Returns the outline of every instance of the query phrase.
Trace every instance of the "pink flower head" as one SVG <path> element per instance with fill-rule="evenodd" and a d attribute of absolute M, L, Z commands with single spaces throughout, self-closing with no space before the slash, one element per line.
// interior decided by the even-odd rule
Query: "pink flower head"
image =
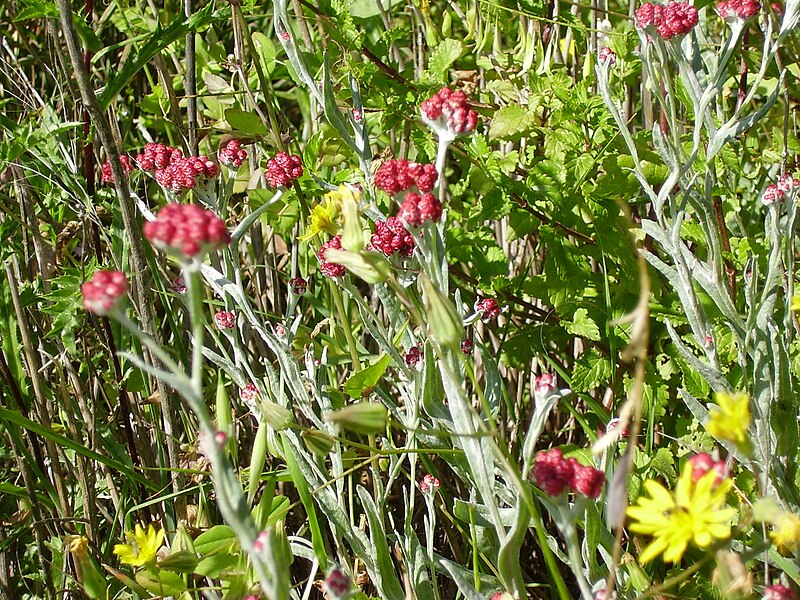
<path fill-rule="evenodd" d="M 610 419 L 606 426 L 606 433 L 616 429 L 620 424 L 620 419 L 616 417 L 611 419 Z M 629 438 L 629 430 L 625 427 L 620 433 L 620 438 L 625 439 Z"/>
<path fill-rule="evenodd" d="M 188 157 L 173 157 L 170 163 L 166 167 L 157 169 L 155 173 L 156 181 L 166 190 L 174 194 L 179 194 L 187 190 L 196 188 L 202 179 L 216 177 L 219 171 L 217 165 L 206 156 L 190 156 Z"/>
<path fill-rule="evenodd" d="M 593 499 L 597 499 L 601 493 L 603 485 L 605 481 L 605 473 L 598 469 L 591 467 L 582 465 L 576 462 L 574 465 L 573 475 L 569 484 L 570 489 L 576 492 Z"/>
<path fill-rule="evenodd" d="M 420 482 L 420 488 L 423 492 L 428 493 L 428 492 L 432 493 L 440 488 L 440 481 L 436 478 L 430 474 L 426 474 Z"/>
<path fill-rule="evenodd" d="M 353 119 L 356 123 L 360 123 L 363 119 L 364 117 L 363 112 L 364 111 L 356 108 L 352 108 L 351 112 Z"/>
<path fill-rule="evenodd" d="M 378 250 L 388 257 L 397 254 L 403 257 L 408 258 L 412 256 L 414 251 L 415 245 L 412 235 L 408 232 L 399 218 L 395 217 L 390 217 L 385 221 L 379 221 L 375 223 L 375 231 L 371 237 L 370 243 L 373 248 Z"/>
<path fill-rule="evenodd" d="M 762 194 L 761 201 L 765 206 L 770 206 L 783 201 L 785 197 L 785 193 L 775 184 L 769 184 Z"/>
<path fill-rule="evenodd" d="M 416 185 L 420 191 L 429 192 L 433 189 L 438 178 L 438 174 L 434 165 L 411 162 L 403 159 L 390 159 L 381 164 L 375 174 L 375 183 L 376 187 L 392 195 L 405 191 Z"/>
<path fill-rule="evenodd" d="M 280 33 L 280 36 L 283 41 L 289 41 L 290 39 L 290 35 L 288 31 L 285 30 Z"/>
<path fill-rule="evenodd" d="M 720 484 L 727 476 L 727 469 L 724 461 L 720 460 L 716 461 L 707 453 L 704 452 L 693 455 L 688 461 L 692 466 L 692 479 L 695 483 L 710 471 L 714 470 L 717 474 L 716 484 Z"/>
<path fill-rule="evenodd" d="M 91 279 L 81 285 L 81 293 L 83 297 L 83 306 L 87 310 L 101 316 L 107 315 L 117 308 L 128 293 L 128 284 L 125 275 L 118 271 L 100 270 L 95 272 Z"/>
<path fill-rule="evenodd" d="M 638 8 L 635 14 L 637 28 L 654 31 L 666 41 L 688 33 L 698 22 L 698 12 L 696 8 L 687 2 L 673 0 L 663 5 L 646 2 Z"/>
<path fill-rule="evenodd" d="M 496 592 L 491 596 L 491 600 L 502 600 L 503 594 L 503 592 Z"/>
<path fill-rule="evenodd" d="M 302 295 L 306 293 L 307 287 L 307 281 L 303 277 L 297 276 L 298 277 L 291 278 L 288 283 L 292 290 L 292 293 L 296 295 Z"/>
<path fill-rule="evenodd" d="M 216 431 L 214 434 L 214 441 L 217 446 L 220 447 L 224 446 L 228 441 L 228 436 L 226 432 L 220 431 Z"/>
<path fill-rule="evenodd" d="M 538 395 L 546 394 L 556 389 L 555 378 L 551 373 L 545 373 L 538 376 L 537 375 L 534 381 L 534 392 Z"/>
<path fill-rule="evenodd" d="M 217 311 L 214 316 L 214 320 L 218 328 L 223 329 L 233 329 L 236 325 L 236 317 L 234 313 L 230 311 Z"/>
<path fill-rule="evenodd" d="M 109 160 L 106 160 L 101 167 L 101 180 L 104 184 L 108 183 L 113 184 L 115 181 L 111 165 Z M 129 156 L 125 155 L 120 155 L 120 161 L 123 171 L 128 174 L 132 172 L 134 169 Z"/>
<path fill-rule="evenodd" d="M 794 590 L 780 584 L 774 584 L 765 588 L 762 600 L 797 600 L 797 596 Z"/>
<path fill-rule="evenodd" d="M 351 587 L 351 581 L 343 571 L 339 567 L 334 567 L 329 573 L 325 579 L 325 587 L 329 593 L 331 595 L 335 598 L 339 598 L 347 594 Z"/>
<path fill-rule="evenodd" d="M 761 4 L 756 0 L 724 0 L 717 3 L 716 10 L 720 17 L 727 21 L 734 20 L 746 20 L 752 18 L 761 10 Z"/>
<path fill-rule="evenodd" d="M 464 339 L 461 343 L 461 350 L 464 355 L 468 356 L 472 354 L 474 343 L 469 339 Z"/>
<path fill-rule="evenodd" d="M 477 124 L 477 113 L 469 105 L 466 94 L 460 90 L 454 90 L 444 87 L 436 94 L 421 103 L 422 120 L 439 134 L 445 133 L 451 137 L 469 133 L 474 130 Z"/>
<path fill-rule="evenodd" d="M 430 193 L 418 194 L 412 192 L 407 194 L 405 199 L 401 205 L 397 217 L 408 227 L 419 227 L 429 221 L 437 222 L 441 219 L 442 211 L 442 206 L 438 199 Z"/>
<path fill-rule="evenodd" d="M 194 204 L 185 204 L 169 203 L 159 210 L 155 220 L 143 223 L 143 232 L 146 239 L 155 246 L 182 257 L 192 258 L 214 249 L 220 248 L 230 243 L 230 235 L 223 221 L 211 211 Z"/>
<path fill-rule="evenodd" d="M 248 155 L 247 151 L 243 149 L 239 140 L 232 139 L 220 147 L 217 154 L 219 162 L 233 168 L 237 168 L 241 166 Z"/>
<path fill-rule="evenodd" d="M 344 266 L 330 262 L 325 259 L 325 253 L 328 248 L 341 249 L 341 235 L 338 235 L 323 244 L 318 253 L 318 257 L 320 261 L 320 272 L 327 277 L 340 277 L 344 275 L 346 271 Z"/>
<path fill-rule="evenodd" d="M 143 152 L 135 157 L 135 161 L 141 170 L 148 171 L 153 171 L 157 169 L 164 169 L 170 165 L 173 161 L 182 157 L 182 153 L 180 149 L 175 148 L 157 143 L 148 143 L 145 147 Z"/>
<path fill-rule="evenodd" d="M 550 496 L 558 496 L 568 487 L 573 476 L 574 468 L 574 464 L 564 459 L 562 451 L 556 447 L 548 451 L 541 451 L 536 455 L 533 471 L 533 476 L 538 486 Z"/>
<path fill-rule="evenodd" d="M 246 403 L 251 403 L 255 401 L 259 394 L 258 390 L 254 383 L 248 382 L 246 386 L 240 390 L 240 398 Z"/>
<path fill-rule="evenodd" d="M 287 187 L 296 179 L 303 175 L 302 161 L 298 155 L 290 155 L 285 152 L 280 152 L 266 162 L 266 177 L 268 185 L 273 188 L 283 187 Z"/>
<path fill-rule="evenodd" d="M 481 317 L 484 322 L 488 322 L 498 317 L 501 312 L 500 306 L 494 298 L 486 298 L 476 302 L 475 307 L 476 312 L 481 313 Z"/>

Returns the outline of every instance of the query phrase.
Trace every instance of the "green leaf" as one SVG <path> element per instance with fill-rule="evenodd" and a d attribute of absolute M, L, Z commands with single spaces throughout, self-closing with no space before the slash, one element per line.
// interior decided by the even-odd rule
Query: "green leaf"
<path fill-rule="evenodd" d="M 168 556 L 157 563 L 159 568 L 179 573 L 193 573 L 198 563 L 198 559 L 193 551 L 187 549 L 173 552 Z"/>
<path fill-rule="evenodd" d="M 510 105 L 501 108 L 497 111 L 492 119 L 488 134 L 489 141 L 508 138 L 524 133 L 529 130 L 533 122 L 531 114 L 523 107 L 519 105 Z"/>
<path fill-rule="evenodd" d="M 242 574 L 239 568 L 239 556 L 231 554 L 217 554 L 205 558 L 199 561 L 194 571 L 195 574 L 216 579 L 228 579 Z"/>
<path fill-rule="evenodd" d="M 428 70 L 433 76 L 436 81 L 445 82 L 447 72 L 450 67 L 461 55 L 463 51 L 463 47 L 461 41 L 448 38 L 441 41 L 430 54 L 428 66 Z"/>
<path fill-rule="evenodd" d="M 576 392 L 585 392 L 593 389 L 610 378 L 612 372 L 611 365 L 608 359 L 600 355 L 599 351 L 595 348 L 591 348 L 576 362 L 573 374 L 571 385 L 572 389 Z"/>
<path fill-rule="evenodd" d="M 213 3 L 209 3 L 204 9 L 196 12 L 188 19 L 181 16 L 177 18 L 165 29 L 159 25 L 140 49 L 134 53 L 116 73 L 98 96 L 98 100 L 103 111 L 107 109 L 118 95 L 147 63 L 171 44 L 184 36 L 190 31 L 194 31 L 209 24 L 214 20 L 213 13 Z"/>
<path fill-rule="evenodd" d="M 570 333 L 574 335 L 586 338 L 593 341 L 600 341 L 600 332 L 596 323 L 588 315 L 588 311 L 584 308 L 579 308 L 574 313 L 572 322 L 565 325 L 566 330 Z"/>
<path fill-rule="evenodd" d="M 344 391 L 352 398 L 360 398 L 370 391 L 379 381 L 385 372 L 390 362 L 390 355 L 385 355 L 372 365 L 352 375 L 344 384 Z"/>
<path fill-rule="evenodd" d="M 167 571 L 150 568 L 150 569 L 138 572 L 135 577 L 137 583 L 150 592 L 159 596 L 176 596 L 186 591 L 186 584 L 180 575 Z"/>
<path fill-rule="evenodd" d="M 274 67 L 277 51 L 275 45 L 269 37 L 260 32 L 253 32 L 252 37 L 258 55 L 262 62 L 263 68 L 266 73 L 271 73 Z"/>
<path fill-rule="evenodd" d="M 201 556 L 209 556 L 222 551 L 227 551 L 237 540 L 236 535 L 232 528 L 226 525 L 218 525 L 203 533 L 194 540 L 194 547 L 196 552 Z"/>
<path fill-rule="evenodd" d="M 231 108 L 224 111 L 225 117 L 229 125 L 235 130 L 248 135 L 261 136 L 267 135 L 268 130 L 256 113 L 242 110 L 237 108 Z"/>

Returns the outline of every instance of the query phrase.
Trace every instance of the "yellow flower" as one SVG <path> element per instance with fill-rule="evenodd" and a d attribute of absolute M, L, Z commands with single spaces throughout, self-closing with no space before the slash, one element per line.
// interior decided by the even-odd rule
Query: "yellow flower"
<path fill-rule="evenodd" d="M 751 418 L 749 405 L 750 401 L 747 394 L 739 392 L 732 394 L 725 392 L 715 393 L 715 401 L 718 407 L 710 407 L 710 419 L 706 426 L 709 433 L 718 439 L 729 441 L 743 449 L 749 444 L 748 430 Z"/>
<path fill-rule="evenodd" d="M 302 241 L 308 241 L 317 235 L 321 232 L 326 232 L 332 235 L 338 234 L 340 229 L 339 220 L 341 212 L 342 198 L 353 198 L 357 203 L 360 199 L 360 194 L 353 191 L 345 185 L 340 185 L 338 190 L 327 193 L 323 202 L 317 205 L 312 209 L 308 225 L 304 234 L 298 239 Z"/>
<path fill-rule="evenodd" d="M 80 556 L 86 556 L 88 549 L 88 540 L 85 536 L 73 535 L 68 535 L 63 538 L 64 545 L 68 552 Z"/>
<path fill-rule="evenodd" d="M 646 563 L 663 553 L 665 562 L 678 563 L 690 542 L 701 548 L 709 547 L 716 539 L 728 538 L 730 534 L 730 520 L 736 513 L 735 509 L 725 506 L 725 498 L 733 483 L 729 478 L 716 486 L 717 473 L 712 469 L 694 484 L 692 480 L 692 465 L 687 462 L 678 481 L 674 495 L 655 480 L 646 480 L 644 486 L 650 497 L 640 497 L 637 504 L 628 508 L 627 515 L 636 521 L 630 525 L 630 531 L 651 535 L 655 538 L 640 556 L 640 563 Z"/>
<path fill-rule="evenodd" d="M 800 544 L 800 517 L 790 512 L 782 512 L 773 523 L 773 530 L 770 534 L 770 537 L 781 552 L 795 552 Z"/>
<path fill-rule="evenodd" d="M 162 544 L 165 534 L 164 530 L 156 530 L 152 524 L 149 525 L 146 532 L 141 525 L 137 524 L 133 532 L 126 532 L 127 544 L 117 544 L 114 548 L 113 553 L 119 556 L 119 562 L 133 566 L 141 566 L 154 560 L 158 551 Z"/>

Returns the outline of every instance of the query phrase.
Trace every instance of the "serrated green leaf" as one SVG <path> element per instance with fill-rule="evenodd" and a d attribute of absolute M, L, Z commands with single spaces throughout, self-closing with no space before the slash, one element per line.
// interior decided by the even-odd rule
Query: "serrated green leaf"
<path fill-rule="evenodd" d="M 488 134 L 489 140 L 503 139 L 522 134 L 529 130 L 533 122 L 530 114 L 527 109 L 519 105 L 510 105 L 501 108 L 497 111 L 492 119 Z"/>
<path fill-rule="evenodd" d="M 463 51 L 463 47 L 461 41 L 448 38 L 440 42 L 431 53 L 428 65 L 428 70 L 434 77 L 438 81 L 444 81 L 446 73 L 450 67 L 461 55 Z"/>
<path fill-rule="evenodd" d="M 600 341 L 600 332 L 596 323 L 589 317 L 588 312 L 585 308 L 579 308 L 574 313 L 572 322 L 565 325 L 566 330 L 570 333 L 574 335 L 586 338 L 593 341 Z"/>
<path fill-rule="evenodd" d="M 571 383 L 571 388 L 577 392 L 585 392 L 593 389 L 610 378 L 612 371 L 610 361 L 605 357 L 601 356 L 598 350 L 593 348 L 589 350 L 576 362 Z"/>

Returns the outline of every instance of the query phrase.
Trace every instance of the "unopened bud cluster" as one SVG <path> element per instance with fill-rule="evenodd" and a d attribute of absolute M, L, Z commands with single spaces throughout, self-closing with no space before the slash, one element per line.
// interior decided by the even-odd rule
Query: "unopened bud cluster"
<path fill-rule="evenodd" d="M 415 244 L 412 236 L 404 226 L 402 221 L 396 217 L 390 217 L 385 221 L 377 221 L 375 224 L 375 229 L 370 241 L 371 246 L 388 257 L 392 256 L 396 254 L 402 257 L 408 258 L 413 255 Z"/>
<path fill-rule="evenodd" d="M 143 232 L 146 239 L 156 246 L 170 252 L 190 258 L 195 257 L 206 251 L 222 247 L 230 242 L 230 235 L 223 221 L 211 211 L 194 204 L 184 205 L 170 202 L 157 213 L 155 221 L 146 222 L 143 227 Z"/>
<path fill-rule="evenodd" d="M 283 187 L 287 187 L 296 179 L 303 175 L 302 161 L 298 155 L 290 155 L 285 152 L 280 152 L 267 161 L 265 177 L 269 186 L 273 188 Z"/>
<path fill-rule="evenodd" d="M 223 329 L 233 329 L 236 324 L 236 318 L 234 313 L 230 311 L 217 311 L 214 316 L 214 320 L 218 328 Z"/>
<path fill-rule="evenodd" d="M 594 499 L 600 495 L 605 479 L 604 471 L 582 465 L 574 458 L 564 459 L 561 449 L 555 448 L 548 451 L 539 452 L 536 456 L 533 472 L 537 485 L 550 496 L 560 496 L 566 489 Z"/>
<path fill-rule="evenodd" d="M 638 28 L 654 30 L 663 40 L 669 40 L 688 33 L 698 22 L 698 12 L 696 8 L 687 2 L 677 1 L 672 1 L 663 5 L 649 2 L 642 4 L 635 12 L 636 24 Z"/>
<path fill-rule="evenodd" d="M 430 221 L 437 222 L 441 219 L 442 213 L 442 204 L 433 194 L 429 193 L 419 194 L 412 192 L 407 194 L 403 202 L 400 207 L 397 217 L 408 227 L 419 227 Z"/>
<path fill-rule="evenodd" d="M 430 474 L 426 474 L 420 482 L 420 489 L 424 492 L 434 492 L 440 488 L 440 481 L 436 478 Z"/>
<path fill-rule="evenodd" d="M 246 159 L 248 155 L 247 151 L 243 149 L 239 140 L 232 139 L 220 147 L 217 154 L 219 162 L 233 168 L 237 168 L 241 166 Z"/>
<path fill-rule="evenodd" d="M 96 272 L 91 279 L 81 285 L 81 293 L 83 297 L 83 305 L 86 310 L 102 316 L 107 315 L 124 299 L 128 291 L 128 284 L 125 275 L 118 271 L 101 270 Z"/>
<path fill-rule="evenodd" d="M 408 352 L 404 356 L 404 361 L 406 365 L 410 368 L 414 368 L 419 364 L 423 357 L 422 349 L 420 344 L 411 347 Z"/>
<path fill-rule="evenodd" d="M 603 47 L 600 51 L 598 57 L 599 61 L 601 65 L 608 65 L 611 69 L 615 66 L 617 58 L 616 53 L 608 47 Z"/>
<path fill-rule="evenodd" d="M 758 14 L 761 8 L 761 4 L 756 0 L 723 0 L 717 4 L 716 9 L 720 17 L 726 20 L 746 20 Z"/>
<path fill-rule="evenodd" d="M 477 112 L 469 106 L 466 94 L 460 90 L 454 90 L 444 87 L 432 97 L 422 102 L 420 106 L 423 120 L 427 124 L 439 134 L 447 133 L 453 136 L 469 133 L 474 130 L 477 124 Z"/>
<path fill-rule="evenodd" d="M 480 313 L 483 321 L 488 322 L 498 317 L 501 312 L 501 308 L 495 299 L 491 298 L 485 298 L 487 299 L 482 299 L 476 302 L 475 307 L 476 312 Z"/>
<path fill-rule="evenodd" d="M 376 187 L 392 195 L 408 190 L 414 185 L 422 192 L 431 192 L 438 178 L 435 165 L 410 162 L 403 159 L 392 159 L 383 162 L 376 172 L 374 179 Z"/>
<path fill-rule="evenodd" d="M 339 598 L 345 595 L 350 590 L 351 582 L 345 573 L 340 568 L 334 567 L 325 579 L 325 586 L 330 595 L 331 595 L 335 598 Z"/>
<path fill-rule="evenodd" d="M 308 283 L 303 277 L 297 276 L 298 277 L 291 278 L 288 282 L 293 294 L 298 295 L 302 295 L 306 293 Z"/>
<path fill-rule="evenodd" d="M 115 180 L 110 162 L 107 160 L 101 165 L 101 181 L 105 184 L 113 184 Z M 123 171 L 129 174 L 133 171 L 134 168 L 128 155 L 121 155 L 119 158 Z"/>
<path fill-rule="evenodd" d="M 339 277 L 344 275 L 346 270 L 344 266 L 330 262 L 325 259 L 325 253 L 328 248 L 341 249 L 341 235 L 338 235 L 323 244 L 318 253 L 318 257 L 320 261 L 320 271 L 324 276 L 331 277 Z"/>

